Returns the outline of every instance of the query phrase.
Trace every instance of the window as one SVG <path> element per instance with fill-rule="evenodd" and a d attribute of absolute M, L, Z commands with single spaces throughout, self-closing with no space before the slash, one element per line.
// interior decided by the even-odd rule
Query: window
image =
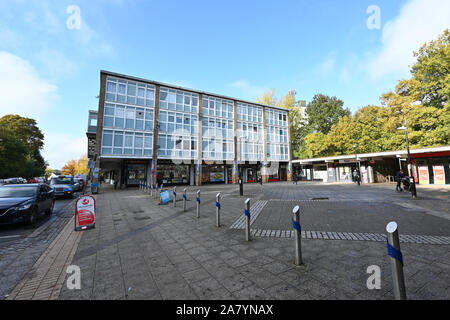
<path fill-rule="evenodd" d="M 114 147 L 118 147 L 122 148 L 123 146 L 123 132 L 118 132 L 117 130 L 114 134 Z"/>
<path fill-rule="evenodd" d="M 116 91 L 116 83 L 110 82 L 108 82 L 107 85 L 107 92 L 112 93 L 114 93 L 115 95 Z"/>
<path fill-rule="evenodd" d="M 118 94 L 123 95 L 127 94 L 126 93 L 126 84 L 120 83 L 119 82 L 118 89 Z"/>
<path fill-rule="evenodd" d="M 102 146 L 112 146 L 113 140 L 113 132 L 111 131 L 104 131 L 103 138 Z"/>

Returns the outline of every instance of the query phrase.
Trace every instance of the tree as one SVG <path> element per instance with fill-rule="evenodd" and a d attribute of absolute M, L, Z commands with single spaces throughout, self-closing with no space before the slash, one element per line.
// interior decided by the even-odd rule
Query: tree
<path fill-rule="evenodd" d="M 417 61 L 411 68 L 411 79 L 399 81 L 394 90 L 381 96 L 382 106 L 369 106 L 359 109 L 354 116 L 346 115 L 340 117 L 337 122 L 330 121 L 326 114 L 320 112 L 321 108 L 314 108 L 314 100 L 321 105 L 328 106 L 327 99 L 318 96 L 310 103 L 308 112 L 310 124 L 317 133 L 310 133 L 305 137 L 304 154 L 308 156 L 328 156 L 354 153 L 353 145 L 358 144 L 358 153 L 405 149 L 406 145 L 404 132 L 396 129 L 406 123 L 408 128 L 408 135 L 411 148 L 430 147 L 450 144 L 450 30 L 445 30 L 443 34 L 436 40 L 426 44 L 415 54 Z"/>
<path fill-rule="evenodd" d="M 259 103 L 271 106 L 275 106 L 279 103 L 278 102 L 275 96 L 274 89 L 270 89 L 264 93 L 262 97 L 257 99 L 258 103 Z"/>
<path fill-rule="evenodd" d="M 409 93 L 415 101 L 419 101 L 423 106 L 430 107 L 430 106 L 441 109 L 450 103 L 450 30 L 446 29 L 440 37 L 436 40 L 426 44 L 413 54 L 417 58 L 417 62 L 412 67 L 411 72 L 413 77 L 408 82 Z"/>
<path fill-rule="evenodd" d="M 75 169 L 75 174 L 89 174 L 90 169 L 88 168 L 88 164 L 89 160 L 87 156 L 87 154 L 85 154 L 78 160 Z"/>
<path fill-rule="evenodd" d="M 63 166 L 62 170 L 62 174 L 65 175 L 74 175 L 76 172 L 76 168 L 77 162 L 74 160 L 70 160 Z"/>
<path fill-rule="evenodd" d="M 41 154 L 44 136 L 38 127 L 34 119 L 26 118 L 16 115 L 7 115 L 0 118 L 0 139 L 3 139 L 0 143 L 0 163 L 2 164 L 0 170 L 0 177 L 6 178 L 13 177 L 23 177 L 27 178 L 44 175 L 46 164 Z"/>
<path fill-rule="evenodd" d="M 308 125 L 309 129 L 315 132 L 326 134 L 331 130 L 331 127 L 337 123 L 341 117 L 348 116 L 351 114 L 348 108 L 343 109 L 344 102 L 336 97 L 331 97 L 322 94 L 318 94 L 313 97 L 313 99 L 307 106 L 306 112 L 308 117 Z"/>
<path fill-rule="evenodd" d="M 64 175 L 86 174 L 90 173 L 89 172 L 88 164 L 89 160 L 86 153 L 85 154 L 78 160 L 73 160 L 73 159 L 67 162 L 62 169 L 61 173 Z"/>

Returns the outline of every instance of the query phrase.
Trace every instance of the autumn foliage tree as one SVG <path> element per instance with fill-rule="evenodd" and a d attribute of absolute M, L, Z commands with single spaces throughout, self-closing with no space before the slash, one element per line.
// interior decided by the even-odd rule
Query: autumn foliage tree
<path fill-rule="evenodd" d="M 61 173 L 64 175 L 87 174 L 89 173 L 88 163 L 89 159 L 88 160 L 87 155 L 83 155 L 79 160 L 71 160 L 66 163 L 62 169 Z"/>
<path fill-rule="evenodd" d="M 411 79 L 399 81 L 394 91 L 383 94 L 381 98 L 382 106 L 368 106 L 358 109 L 354 115 L 347 115 L 340 117 L 336 123 L 332 125 L 328 133 L 311 133 L 305 137 L 305 156 L 310 157 L 350 154 L 354 152 L 353 145 L 357 145 L 358 153 L 387 151 L 405 149 L 406 145 L 404 132 L 396 129 L 406 124 L 408 128 L 408 135 L 411 148 L 432 147 L 450 144 L 450 31 L 446 30 L 439 38 L 424 45 L 414 54 L 418 61 L 411 68 Z"/>

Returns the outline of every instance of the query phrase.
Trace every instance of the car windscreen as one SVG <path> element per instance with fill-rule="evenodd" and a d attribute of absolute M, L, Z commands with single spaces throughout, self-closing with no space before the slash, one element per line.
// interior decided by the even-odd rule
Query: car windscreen
<path fill-rule="evenodd" d="M 0 187 L 0 198 L 21 198 L 32 197 L 36 195 L 37 189 L 36 187 Z"/>
<path fill-rule="evenodd" d="M 73 178 L 52 178 L 50 183 L 51 185 L 66 184 L 73 184 Z"/>

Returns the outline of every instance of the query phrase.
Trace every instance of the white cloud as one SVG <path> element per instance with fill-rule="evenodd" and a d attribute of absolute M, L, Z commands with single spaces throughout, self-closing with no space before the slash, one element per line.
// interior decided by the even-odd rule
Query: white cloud
<path fill-rule="evenodd" d="M 54 79 L 61 78 L 59 77 L 69 78 L 77 76 L 79 74 L 80 68 L 78 64 L 74 61 L 70 59 L 63 53 L 61 51 L 45 48 L 38 54 L 38 58 L 42 65 L 46 73 L 47 73 Z"/>
<path fill-rule="evenodd" d="M 57 97 L 57 87 L 39 76 L 32 65 L 27 61 L 17 56 L 5 51 L 0 51 L 0 116 L 7 114 L 18 114 L 22 116 L 31 117 L 39 120 L 44 113 L 49 110 Z"/>
<path fill-rule="evenodd" d="M 78 160 L 83 155 L 87 153 L 87 137 L 79 137 L 72 135 L 68 134 L 54 133 L 46 133 L 44 141 L 44 148 L 42 153 L 45 160 L 48 161 L 50 167 L 54 169 L 61 169 L 68 161 L 73 159 Z"/>
<path fill-rule="evenodd" d="M 370 75 L 374 78 L 379 78 L 388 74 L 398 74 L 402 76 L 408 76 L 410 67 L 415 61 L 413 55 L 413 51 L 417 51 L 423 44 L 437 38 L 445 29 L 450 27 L 450 1 L 446 0 L 410 0 L 407 4 L 402 7 L 399 15 L 394 19 L 386 23 L 383 29 L 382 40 L 383 45 L 381 50 L 368 64 L 367 69 Z"/>
<path fill-rule="evenodd" d="M 255 86 L 249 83 L 248 81 L 244 80 L 238 80 L 228 85 L 231 87 L 240 90 L 245 97 L 245 99 L 252 100 L 256 100 L 257 98 L 262 96 L 268 89 L 266 88 Z"/>
<path fill-rule="evenodd" d="M 334 71 L 336 63 L 336 59 L 334 55 L 335 54 L 331 54 L 320 64 L 319 69 L 320 73 L 326 75 L 327 75 Z"/>

